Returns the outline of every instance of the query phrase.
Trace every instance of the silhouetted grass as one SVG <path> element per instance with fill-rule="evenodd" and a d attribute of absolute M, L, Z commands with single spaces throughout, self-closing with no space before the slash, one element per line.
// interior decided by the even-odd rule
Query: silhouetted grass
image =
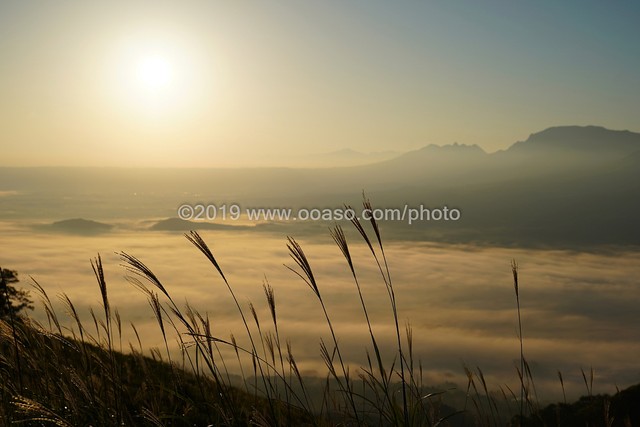
<path fill-rule="evenodd" d="M 156 426 L 219 425 L 381 425 L 388 426 L 504 425 L 509 419 L 512 425 L 549 425 L 547 409 L 540 409 L 532 373 L 524 354 L 518 265 L 512 262 L 520 354 L 519 366 L 515 367 L 521 387 L 517 394 L 506 385 L 493 393 L 481 369 L 464 368 L 467 375 L 465 407 L 456 411 L 441 402 L 448 390 L 430 391 L 424 383 L 423 362 L 415 357 L 413 329 L 407 323 L 401 332 L 399 310 L 379 227 L 375 220 L 369 221 L 376 240 L 371 239 L 361 221 L 354 219 L 352 224 L 370 252 L 385 287 L 394 324 L 395 346 L 393 354 L 383 356 L 373 326 L 373 321 L 345 233 L 339 225 L 328 230 L 347 263 L 371 345 L 363 348 L 367 363 L 363 366 L 350 366 L 332 320 L 331 312 L 305 251 L 293 237 L 287 237 L 287 247 L 295 265 L 287 267 L 305 283 L 319 304 L 330 336 L 330 341 L 320 340 L 320 356 L 326 368 L 322 391 L 318 393 L 316 383 L 301 374 L 290 342 L 281 335 L 276 292 L 265 279 L 263 286 L 270 321 L 261 320 L 253 303 L 243 307 L 217 259 L 203 238 L 194 230 L 185 236 L 208 260 L 232 299 L 243 326 L 243 336 L 222 337 L 213 332 L 210 318 L 187 303 L 184 307 L 178 305 L 165 285 L 138 257 L 125 253 L 120 254 L 128 279 L 147 299 L 163 341 L 163 349 L 154 348 L 146 355 L 135 324 L 130 325 L 138 342 L 128 344 L 127 354 L 123 353 L 123 325 L 117 310 L 111 307 L 106 277 L 100 255 L 91 263 L 101 296 L 102 308 L 100 314 L 91 310 L 91 324 L 83 323 L 72 300 L 64 294 L 59 297 L 66 311 L 66 321 L 60 318 L 44 288 L 35 279 L 33 285 L 41 301 L 46 317 L 44 325 L 28 317 L 0 320 L 0 416 L 3 426 L 18 422 L 28 425 L 145 425 Z M 598 415 L 611 426 L 620 409 L 603 400 L 603 409 Z M 589 398 L 593 398 L 593 373 L 582 372 Z M 177 339 L 181 357 L 176 358 L 168 342 Z M 566 418 L 566 398 L 558 413 Z M 363 203 L 365 209 L 373 209 L 366 197 Z M 557 373 L 564 394 L 563 374 Z M 239 380 L 234 380 L 232 372 L 239 372 Z"/>

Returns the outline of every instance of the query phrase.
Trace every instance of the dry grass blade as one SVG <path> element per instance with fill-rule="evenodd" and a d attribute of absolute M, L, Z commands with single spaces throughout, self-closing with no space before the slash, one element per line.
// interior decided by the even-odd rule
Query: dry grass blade
<path fill-rule="evenodd" d="M 304 391 L 304 384 L 303 379 L 293 355 L 290 341 L 287 341 L 286 345 L 287 349 L 287 359 L 290 366 L 299 382 L 303 388 Z"/>
<path fill-rule="evenodd" d="M 515 259 L 514 258 L 511 262 L 511 266 L 513 278 L 514 287 L 516 295 L 517 296 L 519 297 L 519 293 L 518 272 L 518 265 Z"/>
<path fill-rule="evenodd" d="M 270 362 L 274 367 L 275 365 L 275 347 L 273 334 L 269 332 L 264 337 L 264 339 L 268 353 L 270 357 L 271 362 Z"/>
<path fill-rule="evenodd" d="M 337 225 L 329 230 L 332 237 L 335 242 L 340 249 L 348 264 L 351 271 L 355 274 L 353 262 L 344 232 L 341 226 Z"/>
<path fill-rule="evenodd" d="M 377 222 L 373 213 L 374 211 L 371 204 L 370 200 L 366 196 L 363 191 L 363 206 L 365 211 L 369 212 L 370 223 L 371 223 L 373 229 L 380 247 L 382 251 L 383 249 L 382 240 L 379 228 Z"/>
<path fill-rule="evenodd" d="M 516 298 L 517 309 L 518 329 L 518 336 L 520 348 L 520 366 L 519 373 L 521 385 L 520 402 L 520 419 L 522 419 L 524 415 L 524 405 L 526 392 L 526 387 L 524 379 L 525 371 L 525 360 L 523 346 L 522 324 L 520 302 L 519 294 L 518 265 L 514 258 L 511 263 L 511 267 Z"/>
<path fill-rule="evenodd" d="M 162 311 L 161 305 L 159 301 L 157 293 L 150 292 L 150 297 L 148 301 L 151 308 L 153 312 L 159 326 L 164 339 L 166 340 L 166 334 L 163 320 Z"/>
<path fill-rule="evenodd" d="M 111 318 L 111 311 L 108 297 L 107 292 L 107 286 L 105 278 L 104 273 L 103 267 L 100 255 L 98 255 L 96 259 L 91 261 L 91 264 L 99 286 L 103 303 L 105 314 L 106 321 L 109 326 Z"/>
<path fill-rule="evenodd" d="M 558 377 L 561 385 L 563 396 L 563 403 L 567 403 L 565 388 L 564 381 L 561 371 L 557 371 Z"/>
<path fill-rule="evenodd" d="M 261 328 L 258 315 L 256 310 L 255 307 L 252 302 L 249 302 L 249 307 L 250 313 L 251 313 L 254 320 L 259 331 L 261 330 Z"/>
<path fill-rule="evenodd" d="M 350 252 L 347 240 L 342 228 L 338 225 L 330 229 L 330 233 L 338 247 L 339 247 L 348 264 L 354 280 L 370 337 L 376 358 L 378 371 L 382 380 L 381 383 L 376 380 L 372 389 L 378 394 L 377 386 L 379 385 L 382 390 L 383 394 L 391 406 L 390 389 L 390 384 L 388 382 L 380 350 L 377 341 L 373 332 L 372 325 L 359 281 L 355 269 Z"/>
<path fill-rule="evenodd" d="M 330 353 L 326 345 L 322 339 L 320 343 L 321 356 L 331 375 L 335 378 L 339 378 L 334 366 L 333 361 L 333 357 Z"/>
<path fill-rule="evenodd" d="M 265 295 L 272 317 L 273 322 L 275 329 L 277 327 L 276 304 L 274 290 L 268 282 L 263 283 L 263 287 Z"/>
<path fill-rule="evenodd" d="M 107 291 L 107 286 L 101 257 L 99 254 L 96 259 L 91 261 L 91 264 L 98 283 L 102 299 L 103 307 L 105 315 L 105 322 L 103 325 L 106 335 L 107 341 L 107 348 L 109 356 L 112 391 L 115 398 L 114 406 L 117 420 L 122 423 L 122 415 L 121 410 L 122 404 L 120 401 L 122 392 L 120 388 L 121 380 L 119 377 L 114 353 L 112 331 L 112 313 Z M 117 326 L 121 337 L 121 330 L 119 316 L 117 316 Z"/>
<path fill-rule="evenodd" d="M 593 396 L 593 389 L 594 371 L 593 367 L 591 367 L 590 372 L 590 377 L 588 381 L 587 376 L 583 368 L 581 368 L 581 372 L 584 383 L 587 390 L 588 396 Z"/>
<path fill-rule="evenodd" d="M 164 427 L 164 425 L 158 416 L 155 415 L 152 411 L 147 408 L 143 408 L 142 411 L 143 418 L 148 421 L 152 423 L 154 426 L 159 427 Z"/>
<path fill-rule="evenodd" d="M 222 278 L 226 282 L 227 280 L 221 268 L 212 253 L 208 246 L 197 232 L 192 230 L 184 236 L 201 251 L 209 260 L 215 267 Z"/>
<path fill-rule="evenodd" d="M 38 402 L 23 396 L 19 396 L 14 399 L 13 404 L 23 413 L 30 418 L 24 420 L 23 422 L 30 421 L 35 421 L 51 423 L 60 427 L 73 427 L 73 425 L 69 423 L 64 419 L 54 412 Z"/>
<path fill-rule="evenodd" d="M 388 291 L 394 320 L 397 348 L 400 361 L 400 373 L 402 396 L 403 400 L 402 404 L 403 408 L 404 424 L 409 425 L 409 410 L 407 396 L 407 381 L 405 375 L 405 358 L 402 343 L 398 317 L 398 311 L 394 289 L 390 274 L 390 271 L 381 236 L 378 224 L 373 214 L 374 210 L 369 199 L 368 199 L 363 190 L 363 204 L 364 210 L 369 212 L 369 220 L 376 236 L 384 265 L 384 272 L 380 263 L 374 253 L 375 258 Z"/>
<path fill-rule="evenodd" d="M 538 399 L 537 392 L 534 380 L 530 366 L 527 360 L 525 358 L 525 373 L 527 381 L 527 401 L 530 407 L 532 413 L 538 412 Z"/>
<path fill-rule="evenodd" d="M 257 355 L 257 348 L 245 315 L 232 287 L 223 272 L 219 264 L 206 243 L 198 233 L 192 230 L 184 236 L 201 251 L 214 267 L 223 280 L 232 298 L 241 317 L 243 324 L 251 345 L 251 353 Z M 269 393 L 270 387 L 268 384 L 267 376 L 263 370 L 262 364 L 259 359 L 255 367 L 257 367 L 259 372 L 267 394 Z M 269 395 L 267 395 L 268 406 L 274 419 L 276 419 L 274 403 Z M 190 330 L 190 334 L 194 336 L 198 335 L 194 330 Z M 211 371 L 215 371 L 215 367 L 211 367 Z M 256 314 L 255 319 L 258 319 Z"/>
<path fill-rule="evenodd" d="M 302 270 L 304 274 L 304 276 L 293 269 L 291 267 L 285 266 L 286 267 L 303 279 L 316 295 L 320 299 L 320 293 L 314 276 L 307 258 L 301 246 L 291 237 L 287 237 L 288 242 L 287 247 L 289 249 L 290 255 Z"/>
<path fill-rule="evenodd" d="M 61 301 L 66 305 L 67 309 L 67 313 L 71 319 L 75 321 L 79 331 L 82 340 L 84 333 L 84 328 L 80 319 L 79 315 L 75 306 L 67 294 L 62 294 L 60 297 Z"/>
<path fill-rule="evenodd" d="M 351 220 L 351 222 L 362 237 L 365 241 L 370 250 L 375 258 L 375 252 L 372 244 L 358 217 L 354 215 Z M 354 213 L 354 209 L 349 205 L 345 205 L 345 209 Z"/>
<path fill-rule="evenodd" d="M 137 258 L 124 252 L 120 252 L 119 254 L 122 260 L 126 262 L 124 266 L 127 271 L 134 274 L 144 278 L 150 282 L 156 287 L 169 299 L 169 295 L 165 288 L 155 274 L 141 261 Z M 142 286 L 141 289 L 145 289 Z"/>
<path fill-rule="evenodd" d="M 219 264 L 206 243 L 198 233 L 192 230 L 184 236 L 203 253 L 214 267 L 221 277 L 231 296 L 241 317 L 245 330 L 250 341 L 252 353 L 257 354 L 257 348 L 245 315 L 232 287 L 223 272 Z M 261 363 L 257 363 L 257 367 L 268 394 L 269 389 L 266 376 Z M 272 399 L 268 398 L 268 404 L 274 418 L 275 419 L 275 412 L 273 405 Z M 190 330 L 191 335 L 198 335 L 195 331 Z M 215 367 L 211 367 L 211 371 L 215 371 Z"/>
<path fill-rule="evenodd" d="M 336 371 L 333 362 L 333 355 L 330 356 L 325 344 L 321 340 L 321 355 L 331 374 L 338 384 L 347 402 L 351 407 L 353 415 L 359 424 L 359 418 L 358 411 L 354 399 L 354 394 L 351 388 L 351 384 L 348 367 L 345 364 L 341 353 L 336 334 L 325 304 L 318 287 L 309 262 L 301 246 L 292 238 L 288 237 L 288 242 L 287 246 L 290 252 L 290 256 L 294 259 L 303 272 L 303 275 L 290 267 L 286 267 L 304 280 L 316 296 L 320 304 L 334 344 L 334 353 L 337 357 L 343 374 L 344 383 Z"/>
<path fill-rule="evenodd" d="M 62 335 L 62 329 L 56 313 L 53 307 L 53 305 L 47 293 L 41 285 L 31 276 L 31 285 L 36 291 L 39 295 L 48 318 L 49 322 L 52 322 L 55 326 L 57 331 Z"/>
<path fill-rule="evenodd" d="M 494 407 L 493 407 L 491 398 L 485 378 L 483 373 L 480 367 L 477 367 L 478 375 L 479 379 L 480 377 L 481 382 L 485 395 L 487 401 L 487 405 L 489 409 L 494 425 L 497 425 L 496 415 L 494 412 Z"/>

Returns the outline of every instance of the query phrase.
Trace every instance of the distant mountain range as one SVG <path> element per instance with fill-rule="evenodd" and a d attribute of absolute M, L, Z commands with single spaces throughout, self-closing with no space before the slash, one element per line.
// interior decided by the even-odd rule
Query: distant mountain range
<path fill-rule="evenodd" d="M 546 129 L 495 153 L 487 153 L 475 145 L 432 145 L 372 164 L 345 167 L 317 168 L 171 169 L 65 168 L 0 168 L 0 218 L 24 218 L 26 208 L 32 216 L 38 203 L 45 204 L 49 217 L 54 213 L 62 218 L 80 215 L 86 218 L 168 218 L 174 216 L 176 207 L 182 203 L 238 203 L 246 207 L 338 207 L 345 203 L 358 204 L 364 189 L 375 205 L 386 207 L 418 206 L 437 207 L 445 205 L 462 210 L 461 219 L 455 223 L 421 222 L 409 226 L 397 221 L 384 225 L 391 235 L 405 238 L 487 243 L 505 245 L 539 245 L 571 247 L 608 244 L 640 245 L 640 133 L 616 131 L 594 126 L 563 126 Z M 337 154 L 346 157 L 357 154 L 347 151 Z"/>

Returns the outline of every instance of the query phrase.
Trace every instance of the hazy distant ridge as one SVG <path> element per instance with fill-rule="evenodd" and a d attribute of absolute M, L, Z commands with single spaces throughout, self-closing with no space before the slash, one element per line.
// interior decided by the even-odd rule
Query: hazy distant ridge
<path fill-rule="evenodd" d="M 62 168 L 0 168 L 0 204 L 2 219 L 23 218 L 41 212 L 33 206 L 46 205 L 48 214 L 58 217 L 121 218 L 130 219 L 169 218 L 176 216 L 176 208 L 183 203 L 235 203 L 250 207 L 338 207 L 345 203 L 358 204 L 364 189 L 377 206 L 429 205 L 457 207 L 463 212 L 462 220 L 455 224 L 429 222 L 414 224 L 407 231 L 408 237 L 503 243 L 528 241 L 543 244 L 640 244 L 640 134 L 627 131 L 614 131 L 595 126 L 564 126 L 550 128 L 533 134 L 503 151 L 487 153 L 476 145 L 431 145 L 375 164 L 347 167 L 321 168 L 172 169 Z M 189 224 L 168 223 L 157 226 L 172 229 L 184 227 Z M 407 224 L 391 223 L 388 227 L 401 228 Z"/>
<path fill-rule="evenodd" d="M 625 130 L 611 130 L 597 126 L 562 126 L 553 127 L 537 133 L 531 134 L 527 140 L 514 143 L 507 151 L 513 152 L 545 149 L 550 150 L 598 151 L 613 151 L 622 154 L 628 154 L 634 151 L 640 150 L 640 133 L 636 133 Z"/>

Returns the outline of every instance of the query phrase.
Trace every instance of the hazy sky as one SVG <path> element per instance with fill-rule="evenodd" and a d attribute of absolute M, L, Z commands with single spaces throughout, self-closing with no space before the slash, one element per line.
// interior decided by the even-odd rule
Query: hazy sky
<path fill-rule="evenodd" d="M 0 5 L 0 131 L 1 165 L 190 166 L 284 164 L 291 158 L 350 147 L 359 151 L 408 150 L 432 143 L 475 143 L 492 152 L 551 125 L 588 124 L 639 131 L 640 91 L 639 2 L 565 1 L 508 2 L 504 1 L 410 1 L 406 2 L 358 1 L 275 2 L 193 1 L 47 1 L 1 0 Z"/>

